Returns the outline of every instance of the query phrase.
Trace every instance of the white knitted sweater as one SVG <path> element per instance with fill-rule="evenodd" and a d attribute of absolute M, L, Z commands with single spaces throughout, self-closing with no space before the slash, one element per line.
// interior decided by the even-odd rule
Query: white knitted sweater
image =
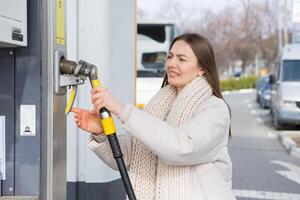
<path fill-rule="evenodd" d="M 138 200 L 169 200 L 180 199 L 184 200 L 191 199 L 190 170 L 190 166 L 179 166 L 169 165 L 162 161 L 146 147 L 136 139 L 133 139 L 132 150 L 132 157 L 130 170 L 129 174 Z M 184 87 L 182 91 L 178 95 L 175 87 L 168 85 L 161 89 L 150 101 L 146 106 L 144 110 L 152 115 L 165 121 L 169 124 L 176 127 L 188 120 L 191 119 L 195 110 L 200 103 L 206 100 L 213 94 L 210 86 L 207 82 L 205 78 L 202 76 L 196 78 L 190 83 Z"/>
<path fill-rule="evenodd" d="M 160 90 L 158 94 L 149 102 L 144 111 L 142 111 L 129 104 L 126 105 L 119 116 L 122 122 L 122 127 L 129 134 L 118 134 L 120 144 L 124 157 L 124 162 L 129 170 L 129 174 L 138 200 L 151 200 L 155 199 L 172 200 L 234 200 L 235 198 L 231 190 L 232 167 L 227 147 L 230 118 L 227 106 L 223 100 L 212 95 L 210 87 L 203 77 L 198 77 L 189 84 L 177 95 L 175 88 L 169 85 Z M 96 154 L 99 158 L 112 168 L 116 170 L 118 169 L 112 154 L 109 143 L 104 134 L 98 137 L 90 137 L 88 145 Z"/>

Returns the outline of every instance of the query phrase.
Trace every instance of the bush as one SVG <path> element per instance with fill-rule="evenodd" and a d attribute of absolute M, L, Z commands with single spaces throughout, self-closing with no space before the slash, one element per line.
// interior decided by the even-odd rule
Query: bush
<path fill-rule="evenodd" d="M 233 78 L 225 80 L 221 80 L 220 82 L 221 86 L 221 90 L 224 91 L 237 90 L 241 89 L 254 88 L 255 86 L 256 80 L 257 82 L 257 77 L 255 76 L 250 76 L 248 77 L 243 77 L 236 79 L 237 78 Z"/>

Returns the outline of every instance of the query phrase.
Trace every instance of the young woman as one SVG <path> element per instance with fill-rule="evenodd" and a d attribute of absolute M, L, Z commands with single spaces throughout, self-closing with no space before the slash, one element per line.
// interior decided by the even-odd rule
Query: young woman
<path fill-rule="evenodd" d="M 230 132 L 230 113 L 221 93 L 213 49 L 209 41 L 204 37 L 197 34 L 184 34 L 174 39 L 169 51 L 166 63 L 166 73 L 161 90 L 153 97 L 143 110 L 137 108 L 129 104 L 123 104 L 113 97 L 107 89 L 99 87 L 92 90 L 92 102 L 96 110 L 105 107 L 120 119 L 123 127 L 127 133 L 119 136 L 119 140 L 124 156 L 125 164 L 129 170 L 129 174 L 137 199 L 142 200 L 230 200 L 235 199 L 231 189 L 232 167 L 227 145 Z M 86 110 L 73 108 L 74 117 L 78 127 L 92 133 L 88 145 L 102 160 L 112 168 L 117 170 L 117 166 L 111 152 L 108 141 L 102 133 L 102 128 L 96 115 Z"/>

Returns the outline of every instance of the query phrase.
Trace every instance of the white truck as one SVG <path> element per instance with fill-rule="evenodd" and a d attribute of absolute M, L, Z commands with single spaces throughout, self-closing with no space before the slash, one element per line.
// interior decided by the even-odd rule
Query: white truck
<path fill-rule="evenodd" d="M 176 34 L 175 25 L 172 23 L 160 21 L 140 21 L 138 24 L 137 47 L 138 51 L 137 62 L 138 64 L 137 69 L 138 73 L 138 77 L 155 77 L 159 76 L 159 77 L 163 76 L 164 72 L 164 65 L 167 54 L 171 43 Z"/>
<path fill-rule="evenodd" d="M 272 89 L 271 106 L 271 111 L 272 115 L 273 123 L 276 129 L 280 129 L 282 125 L 287 124 L 300 124 L 300 44 L 290 44 L 285 46 L 276 64 L 275 74 L 270 75 L 270 81 L 273 85 Z"/>
<path fill-rule="evenodd" d="M 177 32 L 176 27 L 173 23 L 160 20 L 155 20 L 147 21 L 143 20 L 138 22 L 137 55 L 137 71 L 136 94 L 136 101 L 138 106 L 142 108 L 155 94 L 160 88 L 163 80 L 163 76 L 165 72 L 164 68 L 167 55 L 170 46 L 173 39 L 177 36 Z"/>

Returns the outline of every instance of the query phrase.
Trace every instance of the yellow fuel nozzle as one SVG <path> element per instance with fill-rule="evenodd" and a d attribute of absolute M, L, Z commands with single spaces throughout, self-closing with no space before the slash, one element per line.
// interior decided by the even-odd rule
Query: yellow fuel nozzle
<path fill-rule="evenodd" d="M 67 104 L 65 111 L 65 114 L 69 114 L 69 113 L 71 110 L 75 100 L 77 92 L 77 85 L 83 84 L 86 77 L 81 75 L 78 75 L 78 71 L 81 69 L 81 65 L 80 65 L 73 61 L 67 60 L 63 58 L 61 58 L 60 63 L 61 81 L 62 86 L 70 87 L 72 89 L 71 90 Z"/>
<path fill-rule="evenodd" d="M 67 106 L 65 110 L 65 114 L 69 114 L 69 113 L 71 110 L 73 106 L 75 99 L 77 91 L 77 86 L 75 85 L 73 85 L 71 91 L 68 102 L 67 101 Z"/>
<path fill-rule="evenodd" d="M 85 79 L 88 77 L 93 88 L 101 85 L 101 84 L 98 78 L 97 67 L 89 63 L 82 60 L 81 59 L 78 63 L 70 60 L 66 60 L 66 59 L 62 57 L 59 64 L 60 68 L 61 75 L 60 79 L 62 83 L 60 84 L 63 86 L 68 86 L 72 88 L 67 105 L 65 112 L 67 115 L 71 110 L 73 105 L 76 97 L 77 87 L 77 85 L 82 84 L 83 84 Z"/>
<path fill-rule="evenodd" d="M 101 86 L 100 80 L 98 79 L 94 79 L 96 80 L 91 80 L 92 87 L 94 88 L 98 86 Z"/>
<path fill-rule="evenodd" d="M 69 60 L 62 59 L 60 63 L 60 68 L 62 73 L 68 75 L 72 77 L 88 77 L 90 81 L 92 87 L 94 88 L 98 86 L 102 86 L 101 85 L 99 78 L 98 80 L 97 67 L 91 64 L 81 60 L 77 63 Z M 111 135 L 116 133 L 116 129 L 111 115 L 109 111 L 106 108 L 102 108 L 99 112 L 100 112 L 101 118 L 101 123 L 103 127 L 105 136 L 106 135 Z M 65 113 L 68 114 L 72 108 L 76 95 L 77 87 L 76 85 L 72 85 L 72 88 L 68 103 L 66 108 Z"/>

